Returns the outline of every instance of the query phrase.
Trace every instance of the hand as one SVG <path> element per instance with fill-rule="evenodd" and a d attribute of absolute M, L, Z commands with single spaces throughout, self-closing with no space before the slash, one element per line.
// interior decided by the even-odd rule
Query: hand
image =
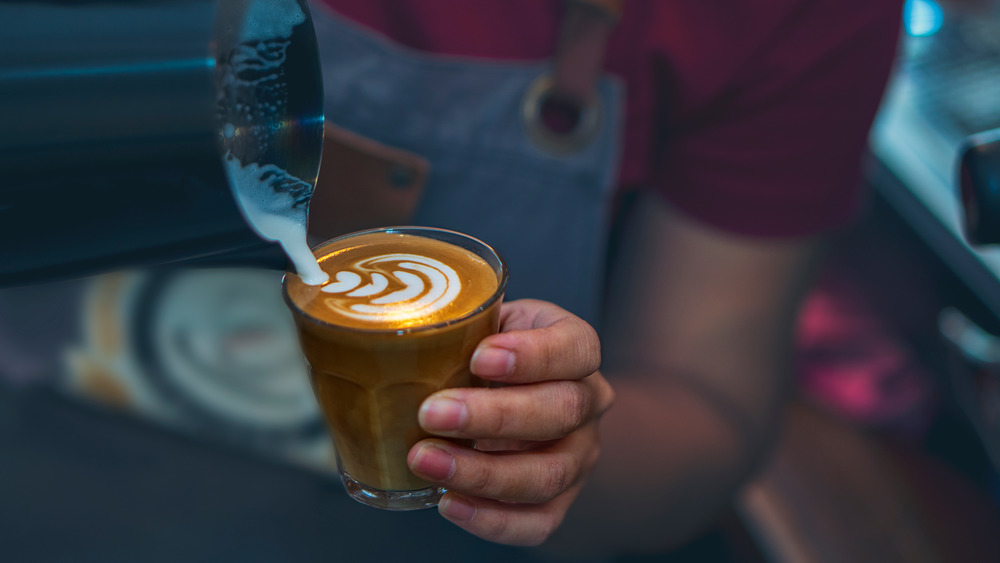
<path fill-rule="evenodd" d="M 465 530 L 490 541 L 514 545 L 539 545 L 558 527 L 599 456 L 598 419 L 613 404 L 614 392 L 600 373 L 600 344 L 596 333 L 587 323 L 551 303 L 524 299 L 502 305 L 500 333 L 483 340 L 472 357 L 471 370 L 476 376 L 503 385 L 491 388 L 460 388 L 438 391 L 423 402 L 418 418 L 424 430 L 441 437 L 477 440 L 475 450 L 435 437 L 419 442 L 409 452 L 408 463 L 415 475 L 449 489 L 438 507 L 442 515 Z"/>

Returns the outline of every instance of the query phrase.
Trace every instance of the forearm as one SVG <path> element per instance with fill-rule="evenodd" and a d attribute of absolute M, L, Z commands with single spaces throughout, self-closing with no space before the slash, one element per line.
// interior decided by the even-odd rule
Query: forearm
<path fill-rule="evenodd" d="M 818 241 L 810 239 L 787 241 L 745 239 L 712 230 L 675 212 L 654 197 L 637 203 L 622 240 L 610 287 L 602 345 L 605 373 L 616 393 L 616 402 L 600 421 L 602 451 L 597 465 L 559 531 L 561 544 L 611 552 L 660 550 L 678 544 L 704 528 L 726 506 L 763 458 L 777 430 L 779 412 L 786 396 L 795 310 L 806 283 Z"/>
<path fill-rule="evenodd" d="M 775 422 L 771 420 L 742 420 L 744 416 L 690 384 L 690 379 L 662 374 L 611 374 L 617 395 L 616 404 L 601 421 L 602 451 L 600 461 L 549 547 L 558 551 L 578 551 L 582 553 L 662 550 L 681 543 L 709 525 L 727 505 L 738 488 L 749 476 L 766 450 L 766 436 Z"/>

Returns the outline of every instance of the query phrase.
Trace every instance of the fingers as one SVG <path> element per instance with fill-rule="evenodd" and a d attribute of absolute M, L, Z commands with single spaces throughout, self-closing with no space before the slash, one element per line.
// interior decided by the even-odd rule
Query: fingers
<path fill-rule="evenodd" d="M 422 440 L 412 448 L 408 457 L 408 463 L 414 474 L 428 481 L 442 485 L 450 490 L 468 497 L 479 497 L 519 503 L 543 503 L 561 495 L 588 473 L 597 459 L 596 425 L 585 432 L 579 432 L 555 443 L 549 447 L 527 452 L 482 452 L 437 439 Z"/>
<path fill-rule="evenodd" d="M 554 381 L 535 384 L 494 388 L 454 388 L 437 392 L 424 401 L 418 414 L 420 424 L 428 432 L 442 436 L 455 438 L 547 441 L 563 437 L 606 412 L 613 402 L 614 392 L 601 374 L 597 373 L 582 381 Z"/>
<path fill-rule="evenodd" d="M 453 492 L 448 492 L 442 499 L 439 505 L 439 512 L 450 521 L 474 535 L 490 541 L 519 546 L 537 546 L 544 542 L 561 524 L 566 511 L 578 492 L 579 484 L 569 492 L 545 504 L 513 504 L 490 499 L 472 498 Z"/>
<path fill-rule="evenodd" d="M 421 406 L 418 419 L 425 430 L 442 437 L 474 439 L 480 447 L 473 450 L 439 438 L 420 441 L 409 451 L 408 464 L 414 474 L 449 489 L 438 508 L 443 516 L 470 532 L 487 540 L 514 545 L 536 545 L 544 541 L 559 525 L 597 459 L 599 451 L 598 419 L 613 404 L 614 392 L 598 370 L 601 362 L 600 343 L 595 330 L 581 319 L 550 303 L 523 299 L 505 304 L 501 311 L 501 332 L 482 340 L 469 365 L 474 375 L 506 385 L 489 388 L 464 388 L 443 390 L 430 396 Z"/>
<path fill-rule="evenodd" d="M 524 383 L 549 380 L 583 378 L 600 369 L 600 343 L 595 330 L 583 320 L 550 303 L 528 300 L 520 300 L 503 305 L 500 333 L 486 338 L 478 347 L 471 361 L 471 369 L 474 374 L 485 379 L 510 383 Z"/>

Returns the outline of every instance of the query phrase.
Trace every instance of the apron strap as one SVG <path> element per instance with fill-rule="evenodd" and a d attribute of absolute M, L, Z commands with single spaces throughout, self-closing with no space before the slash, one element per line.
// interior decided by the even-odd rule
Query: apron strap
<path fill-rule="evenodd" d="M 550 74 L 539 77 L 527 90 L 522 108 L 522 117 L 528 134 L 536 146 L 550 153 L 560 155 L 572 154 L 586 147 L 599 131 L 603 117 L 597 90 L 611 33 L 621 17 L 624 0 L 567 0 Z"/>
<path fill-rule="evenodd" d="M 596 90 L 596 86 L 602 70 L 608 42 L 613 29 L 620 19 L 625 0 L 567 0 L 565 13 L 562 22 L 554 61 L 553 76 L 553 92 L 566 100 L 584 104 L 590 101 Z"/>

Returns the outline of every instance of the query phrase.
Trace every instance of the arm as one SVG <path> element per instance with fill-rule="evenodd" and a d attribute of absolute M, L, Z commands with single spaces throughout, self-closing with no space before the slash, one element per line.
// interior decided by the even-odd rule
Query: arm
<path fill-rule="evenodd" d="M 846 222 L 857 207 L 860 157 L 894 57 L 899 27 L 900 1 L 878 2 L 799 2 L 759 31 L 752 48 L 726 53 L 737 63 L 717 106 L 665 118 L 662 129 L 671 135 L 654 163 L 653 184 L 672 205 L 644 195 L 629 216 L 611 289 L 602 368 L 616 389 L 616 406 L 601 419 L 602 456 L 557 536 L 612 551 L 661 548 L 693 535 L 726 504 L 764 458 L 777 427 L 787 384 L 793 319 L 820 241 L 798 233 L 819 233 Z M 666 64 L 652 67 L 664 86 L 664 100 L 675 100 L 677 67 Z"/>
<path fill-rule="evenodd" d="M 770 241 L 722 234 L 673 211 L 656 196 L 642 196 L 633 209 L 614 270 L 605 335 L 603 369 L 616 390 L 616 404 L 601 422 L 602 456 L 559 534 L 567 545 L 578 545 L 581 538 L 595 538 L 611 551 L 662 548 L 676 543 L 701 529 L 727 502 L 760 461 L 776 429 L 787 383 L 787 363 L 795 312 L 817 244 L 814 240 Z"/>
<path fill-rule="evenodd" d="M 600 346 L 591 327 L 551 304 L 522 300 L 505 306 L 501 333 L 484 340 L 472 362 L 473 373 L 506 384 L 498 388 L 445 390 L 434 395 L 422 407 L 421 422 L 428 431 L 445 437 L 478 439 L 476 451 L 440 439 L 424 440 L 411 450 L 410 465 L 416 474 L 450 488 L 440 508 L 443 515 L 468 531 L 489 540 L 520 545 L 538 545 L 563 524 L 552 548 L 585 554 L 656 549 L 672 545 L 702 527 L 731 496 L 759 460 L 775 425 L 785 380 L 783 367 L 797 295 L 815 242 L 753 242 L 712 231 L 672 211 L 656 196 L 643 199 L 630 223 L 612 297 L 606 365 L 617 389 L 614 394 L 599 371 Z M 616 392 L 616 408 L 607 411 Z M 565 521 L 569 506 L 581 496 Z"/>

